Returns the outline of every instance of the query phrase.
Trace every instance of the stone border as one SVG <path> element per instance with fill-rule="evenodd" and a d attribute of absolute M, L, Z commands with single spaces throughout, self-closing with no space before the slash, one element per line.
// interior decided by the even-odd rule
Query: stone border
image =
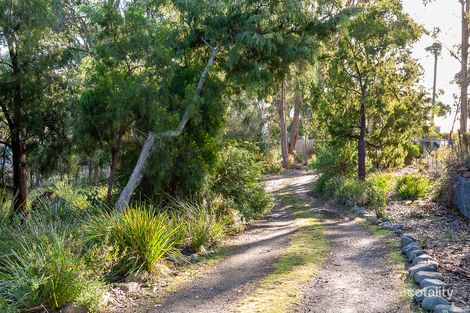
<path fill-rule="evenodd" d="M 414 292 L 414 300 L 425 310 L 437 313 L 470 313 L 470 309 L 463 309 L 452 304 L 448 299 L 452 294 L 447 283 L 444 282 L 444 276 L 437 271 L 439 263 L 426 252 L 428 251 L 422 249 L 419 244 L 417 239 L 412 234 L 403 234 L 400 238 L 403 252 L 412 266 L 408 270 L 410 277 L 422 288 Z"/>

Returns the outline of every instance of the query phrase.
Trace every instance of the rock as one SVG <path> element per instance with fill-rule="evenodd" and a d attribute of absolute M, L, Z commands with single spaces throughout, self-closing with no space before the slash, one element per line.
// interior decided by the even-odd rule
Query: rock
<path fill-rule="evenodd" d="M 453 199 L 453 203 L 455 207 L 459 209 L 462 214 L 469 218 L 470 218 L 470 179 L 462 176 L 457 173 L 452 176 L 453 184 L 453 193 L 452 191 Z"/>
<path fill-rule="evenodd" d="M 433 271 L 437 270 L 438 266 L 438 263 L 436 262 L 428 262 L 426 263 L 420 263 L 409 268 L 409 273 L 414 279 L 414 275 L 418 272 L 423 271 Z"/>
<path fill-rule="evenodd" d="M 418 256 L 425 254 L 426 254 L 428 253 L 424 250 L 415 250 L 410 253 L 409 254 L 409 260 L 411 261 L 417 257 Z"/>
<path fill-rule="evenodd" d="M 417 244 L 413 242 L 413 243 L 408 244 L 407 246 L 403 247 L 402 251 L 406 254 L 407 254 L 412 251 L 418 250 L 422 250 L 421 249 Z"/>
<path fill-rule="evenodd" d="M 136 272 L 138 273 L 133 273 L 127 276 L 126 278 L 126 282 L 135 282 L 139 284 L 145 283 L 148 279 L 148 274 L 144 272 Z"/>
<path fill-rule="evenodd" d="M 415 244 L 411 244 L 406 247 L 405 246 L 404 252 L 408 259 L 410 259 L 410 256 L 413 251 L 417 251 L 422 249 L 417 245 Z"/>
<path fill-rule="evenodd" d="M 381 226 L 383 228 L 388 229 L 386 230 L 396 231 L 400 229 L 401 229 L 402 226 L 399 224 L 392 224 L 391 222 L 387 221 L 380 224 L 378 225 Z"/>
<path fill-rule="evenodd" d="M 87 309 L 84 307 L 78 304 L 74 303 L 68 303 L 60 309 L 60 313 L 87 313 Z"/>
<path fill-rule="evenodd" d="M 432 271 L 419 271 L 421 272 L 417 272 L 414 276 L 415 281 L 419 284 L 422 280 L 427 279 L 434 279 L 443 280 L 444 278 L 444 277 L 441 273 Z"/>
<path fill-rule="evenodd" d="M 436 279 L 432 279 L 426 278 L 428 279 L 424 279 L 420 282 L 420 286 L 423 288 L 429 286 L 433 286 L 444 289 L 447 288 L 448 288 L 448 284 L 447 284 L 441 280 Z"/>
<path fill-rule="evenodd" d="M 424 254 L 419 256 L 418 256 L 413 259 L 412 261 L 412 265 L 415 265 L 419 263 L 425 263 L 433 261 L 436 262 L 436 260 L 430 256 L 426 254 Z M 410 255 L 411 257 L 411 252 Z"/>
<path fill-rule="evenodd" d="M 130 292 L 134 292 L 140 289 L 140 287 L 138 283 L 136 282 L 128 282 L 119 286 L 119 289 L 127 293 Z"/>
<path fill-rule="evenodd" d="M 421 303 L 424 298 L 427 297 L 439 296 L 442 295 L 442 291 L 437 287 L 431 286 L 427 287 L 417 290 L 413 293 L 413 297 L 414 299 L 417 303 Z"/>
<path fill-rule="evenodd" d="M 355 204 L 352 208 L 351 210 L 352 212 L 353 213 L 357 215 L 363 216 L 365 213 L 365 209 L 362 207 L 360 207 Z"/>
<path fill-rule="evenodd" d="M 464 309 L 457 307 L 454 304 L 450 305 L 446 305 L 442 304 L 434 307 L 434 313 L 470 313 L 470 310 L 468 309 Z"/>
<path fill-rule="evenodd" d="M 199 258 L 198 254 L 194 253 L 195 254 L 191 254 L 190 257 L 190 261 L 192 262 L 196 262 L 200 259 Z"/>
<path fill-rule="evenodd" d="M 437 287 L 431 286 L 420 289 L 414 292 L 413 296 L 414 300 L 418 303 L 421 303 L 425 297 L 431 297 L 438 296 L 442 295 L 442 291 Z"/>
<path fill-rule="evenodd" d="M 401 236 L 401 241 L 402 247 L 404 247 L 411 243 L 416 242 L 417 242 L 417 239 L 413 236 L 410 234 L 406 233 Z"/>
<path fill-rule="evenodd" d="M 426 297 L 422 300 L 421 305 L 421 307 L 425 310 L 433 311 L 436 306 L 439 305 L 449 305 L 449 301 L 446 299 L 442 297 L 436 296 L 432 296 L 430 297 Z"/>

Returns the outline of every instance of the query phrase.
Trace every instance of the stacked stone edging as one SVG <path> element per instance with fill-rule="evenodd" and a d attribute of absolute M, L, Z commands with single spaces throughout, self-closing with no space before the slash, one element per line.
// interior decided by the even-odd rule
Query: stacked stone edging
<path fill-rule="evenodd" d="M 413 299 L 425 310 L 437 313 L 470 313 L 470 309 L 463 309 L 456 306 L 449 301 L 448 297 L 449 293 L 448 286 L 444 281 L 444 276 L 437 271 L 439 263 L 424 250 L 420 246 L 416 238 L 410 234 L 403 234 L 401 237 L 402 252 L 406 255 L 407 259 L 412 265 L 409 269 L 409 276 L 422 288 L 414 292 Z"/>

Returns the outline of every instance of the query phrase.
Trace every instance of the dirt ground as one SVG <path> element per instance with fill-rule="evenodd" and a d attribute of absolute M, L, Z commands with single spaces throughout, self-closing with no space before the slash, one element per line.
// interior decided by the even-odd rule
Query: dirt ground
<path fill-rule="evenodd" d="M 383 240 L 369 232 L 357 220 L 346 218 L 324 219 L 330 251 L 318 274 L 308 286 L 299 286 L 304 292 L 302 306 L 294 310 L 303 312 L 342 313 L 354 312 L 361 313 L 410 312 L 410 304 L 401 297 L 402 283 L 394 273 Z M 153 313 L 166 312 L 236 312 L 239 303 L 255 289 L 258 281 L 273 271 L 273 265 L 289 242 L 291 236 L 296 230 L 295 223 L 280 204 L 279 197 L 271 214 L 252 226 L 248 231 L 230 240 L 228 244 L 232 249 L 231 254 L 215 266 L 200 273 L 194 279 L 171 294 L 162 302 L 149 311 Z M 309 192 L 314 176 L 305 172 L 295 172 L 287 175 L 270 177 L 266 181 L 267 189 L 277 195 L 288 189 L 311 205 L 311 210 L 321 216 L 325 216 L 325 212 L 331 212 L 327 216 L 336 216 L 335 208 L 310 197 Z"/>
<path fill-rule="evenodd" d="M 456 210 L 448 208 L 438 204 L 427 201 L 422 201 L 413 203 L 400 201 L 396 201 L 387 206 L 386 210 L 386 214 L 392 221 L 403 225 L 405 231 L 411 233 L 417 237 L 429 254 L 438 260 L 440 265 L 439 271 L 443 273 L 446 279 L 453 291 L 452 298 L 459 306 L 470 306 L 470 220 L 466 218 Z"/>

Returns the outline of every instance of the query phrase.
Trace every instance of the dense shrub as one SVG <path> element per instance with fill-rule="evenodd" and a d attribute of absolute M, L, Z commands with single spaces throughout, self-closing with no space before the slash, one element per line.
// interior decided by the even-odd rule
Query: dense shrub
<path fill-rule="evenodd" d="M 127 209 L 122 213 L 104 213 L 98 216 L 90 218 L 85 228 L 86 238 L 90 241 L 96 241 L 100 243 L 107 242 L 115 246 L 122 254 L 122 261 L 116 266 L 115 271 L 125 275 L 138 271 L 142 269 L 149 272 L 154 272 L 156 265 L 163 257 L 177 253 L 177 248 L 179 244 L 175 239 L 177 233 L 182 230 L 177 226 L 171 223 L 167 214 L 158 212 L 153 208 L 144 205 L 140 206 L 136 205 Z"/>
<path fill-rule="evenodd" d="M 357 149 L 352 143 L 347 142 L 343 144 L 338 143 L 333 145 L 321 146 L 318 147 L 314 156 L 310 161 L 308 165 L 309 168 L 316 170 L 329 177 L 342 176 L 349 176 L 354 174 L 357 167 Z"/>
<path fill-rule="evenodd" d="M 175 199 L 172 204 L 175 210 L 174 214 L 172 216 L 172 220 L 175 226 L 183 228 L 181 233 L 183 235 L 184 249 L 189 251 L 187 252 L 200 252 L 203 247 L 207 248 L 219 242 L 224 236 L 224 230 L 227 220 L 221 216 L 217 216 L 214 208 L 186 200 Z"/>
<path fill-rule="evenodd" d="M 425 178 L 421 176 L 413 175 L 405 175 L 398 180 L 396 186 L 396 193 L 399 198 L 403 200 L 416 200 L 424 196 L 428 190 L 430 183 L 429 179 Z"/>
<path fill-rule="evenodd" d="M 391 192 L 393 189 L 393 177 L 389 174 L 378 173 L 371 175 L 365 182 L 361 181 L 356 178 L 340 176 L 331 178 L 326 175 L 322 175 L 313 183 L 313 191 L 319 195 L 330 198 L 342 203 L 353 203 L 362 206 L 368 205 L 375 210 L 378 216 L 383 214 L 383 209 L 386 205 Z"/>
<path fill-rule="evenodd" d="M 221 153 L 221 157 L 213 183 L 213 192 L 220 194 L 229 199 L 232 199 L 236 210 L 240 212 L 245 221 L 258 217 L 267 211 L 272 206 L 272 197 L 265 191 L 261 180 L 263 171 L 262 165 L 259 161 L 259 156 L 255 153 L 240 144 L 233 143 L 226 146 Z"/>
<path fill-rule="evenodd" d="M 12 311 L 29 308 L 40 304 L 57 309 L 69 302 L 77 302 L 87 307 L 91 312 L 98 308 L 105 290 L 103 284 L 98 280 L 91 277 L 86 269 L 84 261 L 80 256 L 81 244 L 66 232 L 53 225 L 46 225 L 32 221 L 26 221 L 21 230 L 13 230 L 12 236 L 13 246 L 8 253 L 3 252 L 0 270 L 0 296 L 4 301 L 4 309 Z"/>

